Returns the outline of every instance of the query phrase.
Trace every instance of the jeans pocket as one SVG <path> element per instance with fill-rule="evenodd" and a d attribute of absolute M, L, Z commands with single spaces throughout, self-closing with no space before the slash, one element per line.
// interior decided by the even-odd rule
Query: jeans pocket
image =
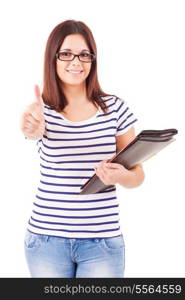
<path fill-rule="evenodd" d="M 41 244 L 39 236 L 40 238 L 40 235 L 38 234 L 32 233 L 27 230 L 25 236 L 24 241 L 24 245 L 26 249 L 33 250 L 37 249 L 40 245 Z"/>
<path fill-rule="evenodd" d="M 113 253 L 117 253 L 124 250 L 124 245 L 125 247 L 124 242 L 123 236 L 121 233 L 121 235 L 114 237 L 107 238 L 103 238 L 100 243 L 104 249 L 108 251 L 109 252 Z"/>

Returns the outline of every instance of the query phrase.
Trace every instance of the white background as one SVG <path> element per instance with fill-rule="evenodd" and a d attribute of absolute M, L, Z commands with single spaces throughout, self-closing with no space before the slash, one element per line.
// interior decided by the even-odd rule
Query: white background
<path fill-rule="evenodd" d="M 46 42 L 51 30 L 59 23 L 67 19 L 81 20 L 87 24 L 92 31 L 97 44 L 98 54 L 98 71 L 100 84 L 104 91 L 117 95 L 126 100 L 139 120 L 135 126 L 136 134 L 145 129 L 160 129 L 175 128 L 179 130 L 175 141 L 165 149 L 143 164 L 146 177 L 144 182 L 140 187 L 133 189 L 128 189 L 118 186 L 118 195 L 120 203 L 120 218 L 126 246 L 126 258 L 125 277 L 185 277 L 185 246 L 184 233 L 185 223 L 184 212 L 185 206 L 184 143 L 185 59 L 185 0 L 139 0 L 91 1 L 84 0 L 20 1 L 1 1 L 0 14 L 0 63 L 1 97 L 0 112 L 1 144 L 0 237 L 0 277 L 30 277 L 24 256 L 23 241 L 27 223 L 32 208 L 32 204 L 39 179 L 39 156 L 34 140 L 25 140 L 19 126 L 20 117 L 26 106 L 34 101 L 34 83 L 39 84 L 42 88 L 43 59 Z"/>

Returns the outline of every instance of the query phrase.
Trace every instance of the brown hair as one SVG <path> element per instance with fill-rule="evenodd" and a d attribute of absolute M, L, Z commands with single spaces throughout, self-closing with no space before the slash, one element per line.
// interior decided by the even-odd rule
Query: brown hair
<path fill-rule="evenodd" d="M 44 103 L 50 106 L 54 109 L 59 112 L 64 109 L 67 103 L 67 100 L 62 90 L 59 78 L 58 78 L 56 70 L 56 54 L 59 50 L 61 45 L 64 41 L 65 37 L 71 34 L 81 34 L 85 39 L 88 46 L 90 50 L 96 57 L 96 58 L 92 63 L 90 72 L 86 80 L 87 97 L 95 104 L 95 106 L 99 105 L 102 109 L 104 113 L 107 113 L 107 108 L 106 104 L 101 97 L 104 96 L 113 96 L 104 92 L 103 92 L 99 84 L 98 80 L 97 71 L 97 50 L 95 41 L 91 31 L 84 23 L 80 21 L 70 20 L 66 20 L 55 27 L 50 34 L 48 38 L 45 51 L 44 62 L 44 74 L 43 91 L 42 96 Z"/>

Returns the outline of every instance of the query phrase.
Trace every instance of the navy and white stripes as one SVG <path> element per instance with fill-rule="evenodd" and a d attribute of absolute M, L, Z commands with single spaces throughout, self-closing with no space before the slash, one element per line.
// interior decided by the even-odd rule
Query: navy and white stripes
<path fill-rule="evenodd" d="M 87 195 L 79 195 L 80 188 L 94 173 L 94 167 L 101 161 L 112 157 L 116 152 L 116 136 L 123 134 L 137 121 L 134 115 L 130 110 L 126 102 L 114 96 L 102 97 L 109 109 L 108 114 L 104 114 L 101 107 L 95 115 L 87 120 L 76 122 L 70 121 L 47 105 L 44 106 L 45 124 L 45 132 L 42 139 L 37 141 L 38 152 L 40 156 L 40 180 L 33 204 L 33 209 L 28 224 L 28 229 L 35 233 L 44 234 L 61 237 L 76 238 L 111 237 L 121 234 L 119 219 L 119 204 L 116 195 L 116 185 L 105 191 Z"/>

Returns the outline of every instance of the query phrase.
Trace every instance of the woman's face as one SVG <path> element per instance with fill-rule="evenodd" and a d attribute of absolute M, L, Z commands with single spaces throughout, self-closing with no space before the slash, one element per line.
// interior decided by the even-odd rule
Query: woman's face
<path fill-rule="evenodd" d="M 79 85 L 84 84 L 85 81 L 89 74 L 91 67 L 92 62 L 89 63 L 80 61 L 78 57 L 76 57 L 71 61 L 62 61 L 58 59 L 57 58 L 56 64 L 56 68 L 57 74 L 59 77 L 63 85 Z M 78 34 L 69 34 L 64 40 L 59 50 L 59 51 L 70 52 L 74 54 L 89 53 L 90 53 L 90 51 L 85 40 L 82 35 Z M 75 72 L 76 71 L 78 73 L 73 73 L 73 71 Z M 66 52 L 65 55 L 67 55 Z"/>

